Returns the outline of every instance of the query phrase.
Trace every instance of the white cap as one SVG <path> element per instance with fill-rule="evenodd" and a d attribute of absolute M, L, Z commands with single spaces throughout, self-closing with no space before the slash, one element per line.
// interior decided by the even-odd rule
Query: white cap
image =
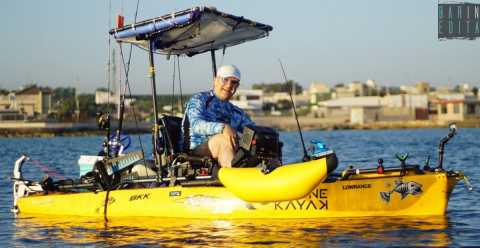
<path fill-rule="evenodd" d="M 217 71 L 217 76 L 221 77 L 222 78 L 233 77 L 239 80 L 241 79 L 241 74 L 239 70 L 236 66 L 232 65 L 222 65 Z"/>

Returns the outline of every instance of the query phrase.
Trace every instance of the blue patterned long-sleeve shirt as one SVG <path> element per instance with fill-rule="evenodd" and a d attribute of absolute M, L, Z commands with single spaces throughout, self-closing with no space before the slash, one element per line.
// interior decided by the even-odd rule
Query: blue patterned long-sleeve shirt
<path fill-rule="evenodd" d="M 206 143 L 210 137 L 216 134 L 222 133 L 225 124 L 229 125 L 238 132 L 242 132 L 243 128 L 247 125 L 254 125 L 254 123 L 243 110 L 242 110 L 228 101 L 223 101 L 216 97 L 212 90 L 193 95 L 187 104 L 185 115 L 183 121 L 185 121 L 188 117 L 189 127 L 190 150 L 191 148 L 192 150 L 202 143 Z"/>

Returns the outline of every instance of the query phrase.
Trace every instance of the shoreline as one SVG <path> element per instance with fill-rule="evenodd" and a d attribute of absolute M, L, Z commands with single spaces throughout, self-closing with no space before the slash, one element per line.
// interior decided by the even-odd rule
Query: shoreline
<path fill-rule="evenodd" d="M 35 123 L 23 122 L 21 123 L 0 123 L 0 138 L 27 137 L 45 137 L 78 136 L 100 136 L 105 135 L 105 131 L 100 131 L 94 122 L 74 123 Z M 375 122 L 362 125 L 352 124 L 329 118 L 299 117 L 300 127 L 305 131 L 324 130 L 370 130 L 393 129 L 441 128 L 447 128 L 448 123 L 438 123 L 434 121 L 407 121 L 385 122 Z M 293 131 L 297 130 L 297 123 L 293 117 L 284 117 L 258 116 L 252 118 L 258 125 L 271 127 L 280 131 Z M 146 134 L 151 132 L 153 124 L 144 122 L 136 124 L 132 122 L 127 122 L 124 126 L 124 131 L 133 134 Z M 459 127 L 468 128 L 480 128 L 480 120 L 471 120 L 469 121 L 460 121 L 456 122 Z M 115 130 L 115 125 L 110 129 Z"/>

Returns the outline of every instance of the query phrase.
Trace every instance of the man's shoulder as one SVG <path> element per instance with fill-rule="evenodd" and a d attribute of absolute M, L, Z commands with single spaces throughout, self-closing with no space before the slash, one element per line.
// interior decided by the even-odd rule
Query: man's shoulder
<path fill-rule="evenodd" d="M 203 100 L 208 98 L 212 96 L 211 91 L 202 91 L 204 92 L 200 92 L 193 94 L 190 100 L 190 101 L 193 100 Z"/>
<path fill-rule="evenodd" d="M 202 91 L 204 92 L 200 92 L 193 94 L 189 101 L 189 103 L 198 102 L 204 102 L 209 98 L 211 94 L 210 91 Z"/>
<path fill-rule="evenodd" d="M 245 111 L 241 108 L 235 105 L 230 102 L 228 102 L 232 109 L 232 111 L 237 112 L 243 114 L 245 114 Z"/>
<path fill-rule="evenodd" d="M 210 100 L 209 100 L 212 96 L 212 95 L 211 91 L 205 91 L 203 92 L 195 93 L 189 100 L 187 104 L 187 109 L 197 109 L 204 108 L 206 105 Z"/>

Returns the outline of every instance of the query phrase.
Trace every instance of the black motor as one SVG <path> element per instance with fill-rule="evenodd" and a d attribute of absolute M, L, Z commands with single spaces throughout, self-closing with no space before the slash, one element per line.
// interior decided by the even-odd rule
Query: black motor
<path fill-rule="evenodd" d="M 243 131 L 243 135 L 239 145 L 239 149 L 232 162 L 232 167 L 255 167 L 260 164 L 267 165 L 274 164 L 278 165 L 281 164 L 281 148 L 282 144 L 279 140 L 279 135 L 274 129 L 261 126 L 246 126 Z"/>

